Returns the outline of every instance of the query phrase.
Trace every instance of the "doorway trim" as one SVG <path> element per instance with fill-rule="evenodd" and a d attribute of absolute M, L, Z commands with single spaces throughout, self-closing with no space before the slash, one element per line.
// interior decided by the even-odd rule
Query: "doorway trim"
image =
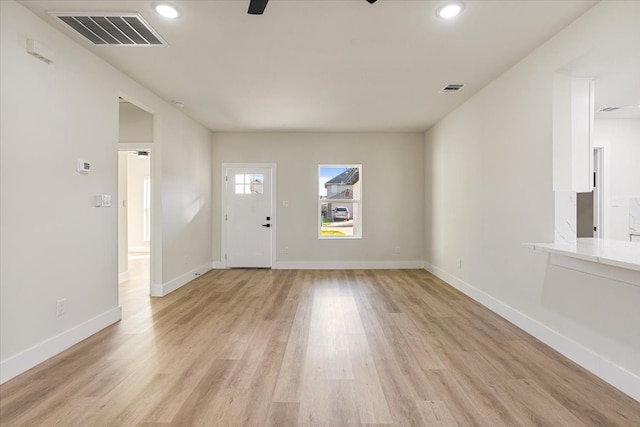
<path fill-rule="evenodd" d="M 273 231 L 271 243 L 271 253 L 270 260 L 271 268 L 275 267 L 276 256 L 277 224 L 278 220 L 277 207 L 277 169 L 275 163 L 222 163 L 221 172 L 221 200 L 220 223 L 220 268 L 227 268 L 227 261 L 225 256 L 227 245 L 227 234 L 225 216 L 227 210 L 226 177 L 226 172 L 228 168 L 270 168 L 272 172 L 271 180 L 272 186 L 271 198 L 273 221 Z"/>
<path fill-rule="evenodd" d="M 595 238 L 611 239 L 611 208 L 612 204 L 611 195 L 611 149 L 609 141 L 599 141 L 594 144 L 593 150 L 594 166 L 594 174 L 597 185 L 593 188 L 594 194 L 594 224 L 598 229 L 594 236 Z"/>

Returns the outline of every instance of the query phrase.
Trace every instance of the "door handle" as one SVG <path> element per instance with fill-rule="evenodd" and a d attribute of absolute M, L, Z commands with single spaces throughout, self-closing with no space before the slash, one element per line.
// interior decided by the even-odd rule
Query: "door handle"
<path fill-rule="evenodd" d="M 264 224 L 261 226 L 269 228 L 271 227 L 271 225 L 269 222 L 268 224 Z"/>

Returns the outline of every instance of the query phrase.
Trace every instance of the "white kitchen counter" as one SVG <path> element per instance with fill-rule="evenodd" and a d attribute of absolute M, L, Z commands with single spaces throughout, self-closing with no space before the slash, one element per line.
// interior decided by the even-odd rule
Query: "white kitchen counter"
<path fill-rule="evenodd" d="M 523 246 L 533 249 L 578 259 L 612 266 L 631 270 L 640 271 L 640 243 L 623 241 L 588 238 L 579 238 L 576 243 L 528 243 Z"/>

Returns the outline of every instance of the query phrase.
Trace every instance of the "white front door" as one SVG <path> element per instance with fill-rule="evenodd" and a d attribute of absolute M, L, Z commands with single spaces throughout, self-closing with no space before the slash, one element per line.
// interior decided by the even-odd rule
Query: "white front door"
<path fill-rule="evenodd" d="M 225 172 L 225 211 L 223 216 L 226 246 L 225 251 L 227 267 L 236 268 L 244 267 L 249 268 L 270 268 L 272 256 L 272 235 L 275 222 L 272 215 L 272 167 L 232 167 L 228 166 L 223 168 Z"/>

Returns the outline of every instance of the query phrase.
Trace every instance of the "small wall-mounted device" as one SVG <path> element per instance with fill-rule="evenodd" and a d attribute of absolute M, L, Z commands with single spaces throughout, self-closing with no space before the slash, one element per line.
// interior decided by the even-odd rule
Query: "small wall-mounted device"
<path fill-rule="evenodd" d="M 86 174 L 90 172 L 91 170 L 91 163 L 87 160 L 82 159 L 78 159 L 77 162 L 77 172 Z"/>
<path fill-rule="evenodd" d="M 52 53 L 43 46 L 43 45 L 36 41 L 31 39 L 27 39 L 26 48 L 27 53 L 44 62 L 48 64 L 53 63 L 53 57 Z"/>
<path fill-rule="evenodd" d="M 111 195 L 103 194 L 105 195 L 96 195 L 95 198 L 95 206 L 98 207 L 110 207 L 111 205 Z"/>

